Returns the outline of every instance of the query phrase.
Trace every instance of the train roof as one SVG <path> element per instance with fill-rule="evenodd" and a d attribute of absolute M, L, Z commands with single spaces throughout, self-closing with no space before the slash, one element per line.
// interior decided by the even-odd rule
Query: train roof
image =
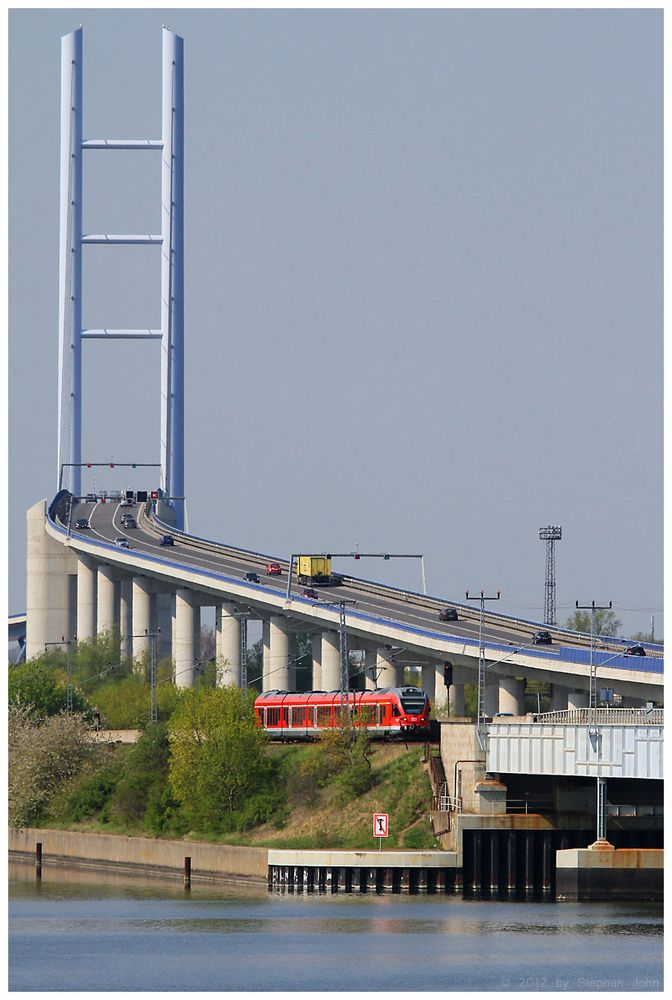
<path fill-rule="evenodd" d="M 273 689 L 262 692 L 255 701 L 280 701 L 290 703 L 331 703 L 336 700 L 340 700 L 341 694 L 340 690 L 299 692 L 279 689 Z M 353 701 L 375 702 L 383 697 L 395 694 L 399 697 L 417 695 L 426 695 L 422 689 L 410 686 L 392 688 L 385 688 L 363 691 L 350 691 L 348 700 Z"/>

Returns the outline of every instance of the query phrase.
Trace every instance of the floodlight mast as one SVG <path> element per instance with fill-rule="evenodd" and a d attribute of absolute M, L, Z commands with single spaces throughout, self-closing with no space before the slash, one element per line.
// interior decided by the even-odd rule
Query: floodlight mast
<path fill-rule="evenodd" d="M 557 625 L 556 610 L 555 552 L 554 547 L 556 541 L 562 539 L 562 528 L 558 526 L 548 526 L 539 530 L 539 539 L 546 541 L 546 562 L 545 585 L 544 614 L 544 623 L 552 626 Z"/>

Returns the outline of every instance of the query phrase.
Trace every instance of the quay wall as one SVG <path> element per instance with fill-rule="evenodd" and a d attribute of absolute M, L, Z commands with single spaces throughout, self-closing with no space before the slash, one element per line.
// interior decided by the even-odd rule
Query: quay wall
<path fill-rule="evenodd" d="M 8 847 L 10 855 L 34 859 L 37 844 L 42 843 L 42 863 L 72 864 L 81 867 L 105 867 L 137 872 L 174 874 L 184 872 L 185 857 L 191 857 L 191 879 L 225 880 L 237 878 L 268 882 L 268 849 L 261 848 L 179 841 L 35 828 L 10 828 L 8 832 Z"/>

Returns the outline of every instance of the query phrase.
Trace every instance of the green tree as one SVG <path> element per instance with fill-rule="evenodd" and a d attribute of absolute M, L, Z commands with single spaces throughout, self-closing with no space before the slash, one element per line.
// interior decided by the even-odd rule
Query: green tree
<path fill-rule="evenodd" d="M 603 636 L 617 636 L 622 623 L 611 609 L 595 609 L 595 634 Z M 588 610 L 577 610 L 566 620 L 566 627 L 574 631 L 590 634 L 592 625 L 592 612 Z"/>
<path fill-rule="evenodd" d="M 254 695 L 236 687 L 191 689 L 184 692 L 169 723 L 170 756 L 169 767 L 169 780 L 172 793 L 183 805 L 198 827 L 215 831 L 224 829 L 226 814 L 240 808 L 265 775 L 264 747 L 266 738 L 262 729 L 256 725 L 253 708 Z"/>
<path fill-rule="evenodd" d="M 26 826 L 39 821 L 49 803 L 59 790 L 76 775 L 99 760 L 103 752 L 101 745 L 90 739 L 91 728 L 81 714 L 62 714 L 49 716 L 42 722 L 33 719 L 25 708 L 10 707 L 8 732 L 9 766 L 9 823 L 14 826 Z"/>
<path fill-rule="evenodd" d="M 63 680 L 60 669 L 38 658 L 9 668 L 8 683 L 8 705 L 25 709 L 29 717 L 37 720 L 55 715 L 66 710 L 67 704 L 67 683 Z M 73 689 L 73 708 L 79 712 L 87 712 L 90 707 L 80 691 Z"/>
<path fill-rule="evenodd" d="M 663 640 L 656 638 L 652 637 L 650 632 L 639 631 L 630 636 L 631 640 L 635 642 L 645 642 L 661 643 Z"/>

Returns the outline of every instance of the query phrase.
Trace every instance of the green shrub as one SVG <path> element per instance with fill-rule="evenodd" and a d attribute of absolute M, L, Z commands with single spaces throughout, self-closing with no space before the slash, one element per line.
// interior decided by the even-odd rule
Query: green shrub
<path fill-rule="evenodd" d="M 108 761 L 100 770 L 79 776 L 68 785 L 55 800 L 50 809 L 50 815 L 63 822 L 74 823 L 95 817 L 102 822 L 108 822 L 110 817 L 109 802 L 119 779 L 120 765 L 115 761 Z"/>
<path fill-rule="evenodd" d="M 425 817 L 409 829 L 405 831 L 402 841 L 402 848 L 410 850 L 430 850 L 436 848 L 436 841 L 434 833 L 428 820 Z"/>
<path fill-rule="evenodd" d="M 32 719 L 42 719 L 65 711 L 67 707 L 67 682 L 63 680 L 59 668 L 38 660 L 32 660 L 25 663 L 10 667 L 8 678 L 8 705 L 24 708 Z M 79 690 L 73 688 L 73 710 L 78 713 L 90 713 L 90 707 L 86 699 Z"/>

